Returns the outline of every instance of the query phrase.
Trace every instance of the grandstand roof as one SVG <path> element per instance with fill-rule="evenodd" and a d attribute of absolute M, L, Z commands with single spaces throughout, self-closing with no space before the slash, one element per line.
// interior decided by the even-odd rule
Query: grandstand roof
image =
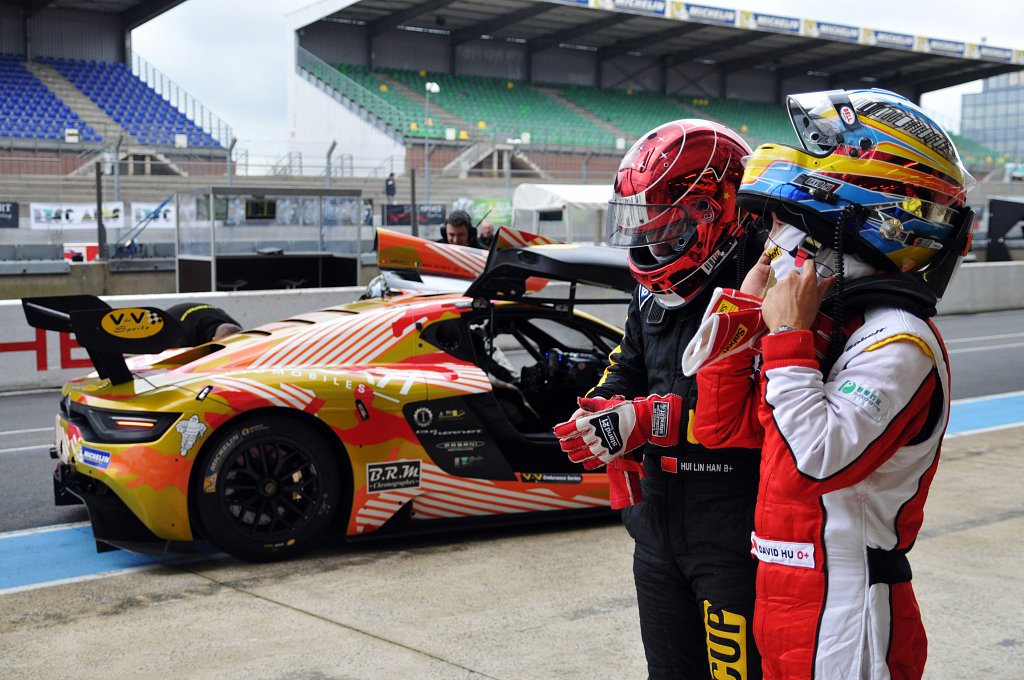
<path fill-rule="evenodd" d="M 122 19 L 125 30 L 130 30 L 143 24 L 184 2 L 186 0 L 6 0 L 7 5 L 20 5 L 27 19 L 43 10 L 49 8 L 119 15 Z"/>
<path fill-rule="evenodd" d="M 832 87 L 875 86 L 918 94 L 1024 69 L 1024 55 L 1021 51 L 815 21 L 807 18 L 784 17 L 658 0 L 577 0 L 490 0 L 485 3 L 474 0 L 356 0 L 320 20 L 365 26 L 372 37 L 398 28 L 449 35 L 453 47 L 482 38 L 522 43 L 532 53 L 562 46 L 596 52 L 601 61 L 628 54 L 658 57 L 669 67 L 693 61 L 714 66 L 724 73 L 755 68 L 786 78 L 810 73 L 828 79 Z M 599 9 L 588 4 L 599 4 L 612 10 Z"/>

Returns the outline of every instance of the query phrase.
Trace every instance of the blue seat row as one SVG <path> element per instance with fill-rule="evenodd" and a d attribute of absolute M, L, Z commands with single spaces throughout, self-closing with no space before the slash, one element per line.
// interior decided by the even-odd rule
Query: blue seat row
<path fill-rule="evenodd" d="M 102 136 L 89 126 L 44 85 L 26 68 L 23 57 L 0 53 L 0 137 L 16 139 L 63 140 L 67 129 L 78 130 L 80 140 L 90 142 L 102 141 Z"/>
<path fill-rule="evenodd" d="M 43 58 L 39 60 L 50 64 L 120 125 L 143 144 L 173 145 L 177 134 L 186 134 L 189 146 L 208 147 L 220 147 L 219 143 L 208 133 L 154 90 L 135 76 L 124 64 L 82 60 Z"/>

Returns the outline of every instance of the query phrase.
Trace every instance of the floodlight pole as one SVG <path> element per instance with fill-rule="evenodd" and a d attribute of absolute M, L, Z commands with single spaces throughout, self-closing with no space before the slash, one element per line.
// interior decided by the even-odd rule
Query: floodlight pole
<path fill-rule="evenodd" d="M 118 202 L 121 200 L 120 191 L 120 150 L 124 137 L 123 133 L 119 136 L 115 146 L 114 163 L 113 167 L 114 181 L 114 200 Z"/>
<path fill-rule="evenodd" d="M 326 187 L 331 189 L 332 181 L 332 155 L 337 145 L 336 140 L 333 140 L 329 147 L 326 154 Z"/>
<path fill-rule="evenodd" d="M 429 204 L 430 198 L 429 139 L 428 125 L 429 119 L 429 97 L 431 93 L 439 94 L 440 88 L 436 82 L 429 81 L 425 83 L 425 97 L 424 120 L 423 130 L 424 134 L 424 202 Z"/>
<path fill-rule="evenodd" d="M 232 137 L 227 150 L 226 163 L 226 168 L 227 186 L 232 186 L 232 162 L 233 150 L 237 142 L 237 138 Z"/>

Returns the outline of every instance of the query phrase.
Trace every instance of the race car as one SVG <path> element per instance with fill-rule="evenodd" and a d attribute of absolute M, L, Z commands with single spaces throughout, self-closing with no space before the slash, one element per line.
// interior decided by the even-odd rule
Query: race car
<path fill-rule="evenodd" d="M 377 242 L 382 273 L 360 301 L 296 315 L 193 348 L 174 348 L 181 331 L 175 320 L 156 308 L 115 309 L 91 295 L 23 299 L 26 318 L 33 327 L 74 333 L 97 370 L 64 386 L 56 419 L 54 491 L 57 504 L 85 502 L 99 551 L 116 548 L 159 554 L 191 552 L 210 544 L 234 556 L 253 561 L 280 559 L 331 535 L 358 538 L 457 526 L 473 520 L 527 520 L 609 512 L 609 485 L 602 471 L 588 472 L 566 460 L 550 429 L 574 411 L 576 398 L 596 384 L 622 331 L 577 309 L 577 285 L 592 284 L 627 292 L 635 286 L 621 251 L 593 246 L 533 245 L 541 240 L 510 230 L 490 252 L 431 242 L 381 229 Z"/>

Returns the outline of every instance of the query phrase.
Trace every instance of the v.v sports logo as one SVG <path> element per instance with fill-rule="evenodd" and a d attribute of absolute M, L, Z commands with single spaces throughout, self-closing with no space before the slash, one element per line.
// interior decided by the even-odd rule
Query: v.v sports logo
<path fill-rule="evenodd" d="M 618 431 L 619 417 L 617 413 L 612 412 L 603 415 L 598 418 L 596 424 L 596 433 L 608 451 L 615 452 L 619 451 L 623 446 L 621 438 Z"/>

